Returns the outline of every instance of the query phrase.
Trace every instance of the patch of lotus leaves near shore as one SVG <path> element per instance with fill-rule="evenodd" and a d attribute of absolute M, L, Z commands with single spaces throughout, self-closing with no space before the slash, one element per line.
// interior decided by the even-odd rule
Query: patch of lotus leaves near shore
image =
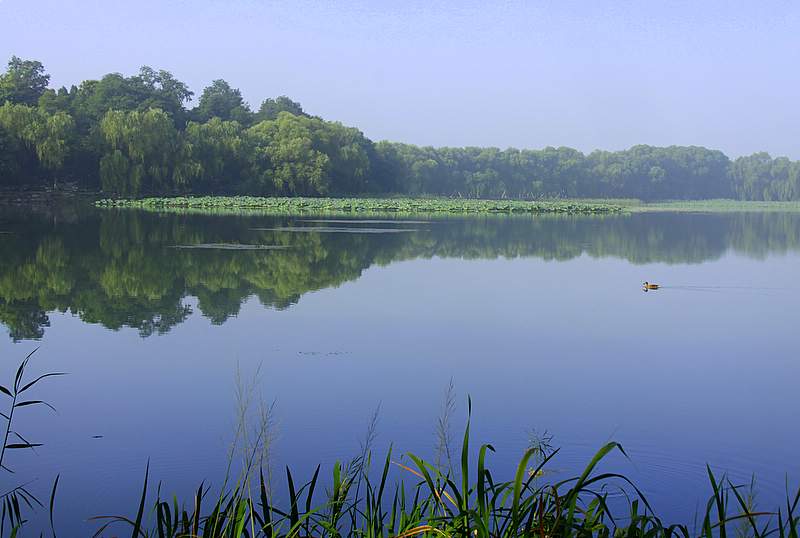
<path fill-rule="evenodd" d="M 189 196 L 136 199 L 106 199 L 95 202 L 98 207 L 128 207 L 153 209 L 188 208 L 212 210 L 217 209 L 257 209 L 269 212 L 302 213 L 315 212 L 334 212 L 351 213 L 370 212 L 411 213 L 443 212 L 456 214 L 461 213 L 613 213 L 623 211 L 620 205 L 601 202 L 590 202 L 574 200 L 497 200 L 453 198 L 324 198 L 290 197 L 224 196 L 193 197 Z"/>
<path fill-rule="evenodd" d="M 329 223 L 340 224 L 401 224 L 405 225 L 412 224 L 431 224 L 433 221 L 421 220 L 416 220 L 380 219 L 300 219 L 299 222 L 308 223 L 320 223 L 325 224 Z"/>
<path fill-rule="evenodd" d="M 250 231 L 268 231 L 287 232 L 310 233 L 342 233 L 365 234 L 399 233 L 408 232 L 420 231 L 412 228 L 377 228 L 355 227 L 323 227 L 312 226 L 308 227 L 284 227 L 262 228 L 251 228 Z"/>
<path fill-rule="evenodd" d="M 196 249 L 219 250 L 245 251 L 256 250 L 282 250 L 291 247 L 282 245 L 263 245 L 249 244 L 227 243 L 205 243 L 203 244 L 179 245 L 172 245 L 171 248 L 182 249 Z"/>

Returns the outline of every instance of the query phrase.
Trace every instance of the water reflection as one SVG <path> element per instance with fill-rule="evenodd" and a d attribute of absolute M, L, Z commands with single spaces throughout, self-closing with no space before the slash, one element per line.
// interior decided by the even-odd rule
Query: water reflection
<path fill-rule="evenodd" d="M 243 302 L 253 295 L 267 308 L 284 309 L 298 302 L 304 294 L 356 279 L 370 266 L 417 258 L 448 257 L 471 259 L 534 257 L 550 260 L 568 260 L 586 254 L 593 257 L 617 257 L 636 264 L 659 262 L 671 264 L 700 263 L 718 258 L 730 251 L 756 258 L 800 250 L 800 215 L 775 213 L 717 214 L 641 214 L 605 217 L 521 217 L 453 218 L 422 220 L 299 218 L 246 216 L 212 216 L 84 209 L 37 212 L 2 212 L 0 222 L 0 320 L 14 341 L 41 338 L 49 325 L 48 312 L 71 312 L 87 323 L 98 323 L 109 329 L 135 328 L 142 337 L 165 333 L 194 314 L 185 297 L 197 296 L 197 310 L 217 325 L 238 314 Z"/>

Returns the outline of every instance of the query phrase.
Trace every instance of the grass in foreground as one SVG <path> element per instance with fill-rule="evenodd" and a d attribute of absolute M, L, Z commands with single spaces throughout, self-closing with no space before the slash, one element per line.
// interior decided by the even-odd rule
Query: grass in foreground
<path fill-rule="evenodd" d="M 162 497 L 160 482 L 153 500 L 147 501 L 150 490 L 149 463 L 140 498 L 135 514 L 92 517 L 100 525 L 94 536 L 118 536 L 119 529 L 135 538 L 279 538 L 299 537 L 337 538 L 348 536 L 368 538 L 453 537 L 473 538 L 550 537 L 727 537 L 729 533 L 739 538 L 797 538 L 800 527 L 800 490 L 773 511 L 756 511 L 748 488 L 717 477 L 708 469 L 710 496 L 696 528 L 663 522 L 654 512 L 642 492 L 624 475 L 599 470 L 600 465 L 611 452 L 626 453 L 618 443 L 610 442 L 599 450 L 578 476 L 553 482 L 544 471 L 559 452 L 551 449 L 548 441 L 533 442 L 521 457 L 511 478 L 499 481 L 490 470 L 489 459 L 495 448 L 482 444 L 474 458 L 470 449 L 470 413 L 465 428 L 457 471 L 452 471 L 449 448 L 445 450 L 446 461 L 435 465 L 409 453 L 407 465 L 394 460 L 391 447 L 378 473 L 371 472 L 371 448 L 378 411 L 372 418 L 360 455 L 345 465 L 336 462 L 329 480 L 320 479 L 319 465 L 308 483 L 298 485 L 287 467 L 285 502 L 274 501 L 269 460 L 271 440 L 272 407 L 261 408 L 257 427 L 251 431 L 245 420 L 252 390 L 237 380 L 239 424 L 228 464 L 227 478 L 216 495 L 202 482 L 188 503 Z M 17 370 L 12 388 L 0 387 L 0 391 L 11 400 L 7 413 L 1 413 L 6 422 L 5 449 L 30 449 L 41 445 L 24 440 L 12 425 L 15 409 L 48 403 L 21 397 L 41 380 L 62 373 L 45 373 L 28 382 L 24 377 L 30 354 Z M 19 486 L 1 496 L 0 536 L 28 536 L 27 518 L 22 513 L 45 505 Z M 57 536 L 53 512 L 59 478 L 55 479 L 50 496 L 49 511 L 50 536 Z M 452 384 L 448 391 L 441 429 L 446 432 L 452 403 Z M 231 462 L 238 453 L 242 458 L 242 472 L 232 481 Z M 8 471 L 4 461 L 0 469 Z"/>
<path fill-rule="evenodd" d="M 370 537 L 454 536 L 468 538 L 573 536 L 578 537 L 725 537 L 730 533 L 740 537 L 762 537 L 797 538 L 800 525 L 798 510 L 800 491 L 792 497 L 787 494 L 786 505 L 772 512 L 755 512 L 745 489 L 708 471 L 711 495 L 696 529 L 680 524 L 667 524 L 655 515 L 643 494 L 623 475 L 598 471 L 598 464 L 613 451 L 625 453 L 619 444 L 611 442 L 599 450 L 579 476 L 556 482 L 547 482 L 543 470 L 558 453 L 535 445 L 524 453 L 511 480 L 498 481 L 488 467 L 488 458 L 494 450 L 491 445 L 480 446 L 476 460 L 470 457 L 469 421 L 463 439 L 459 473 L 454 474 L 409 453 L 409 466 L 394 461 L 390 450 L 375 481 L 369 471 L 370 454 L 366 451 L 346 466 L 336 463 L 327 487 L 321 486 L 319 465 L 310 481 L 298 486 L 286 468 L 287 502 L 276 507 L 267 480 L 251 458 L 236 486 L 216 498 L 201 484 L 188 507 L 161 497 L 160 486 L 155 501 L 148 503 L 148 473 L 135 516 L 98 517 L 105 522 L 96 535 L 100 536 L 113 525 L 124 525 L 133 537 L 337 537 L 347 536 Z M 403 474 L 392 484 L 389 477 L 393 470 Z"/>
<path fill-rule="evenodd" d="M 585 201 L 557 200 L 537 201 L 424 198 L 324 198 L 225 196 L 209 196 L 205 197 L 180 197 L 132 199 L 106 199 L 95 202 L 98 207 L 128 207 L 152 209 L 170 209 L 177 208 L 215 210 L 220 209 L 256 209 L 264 212 L 287 213 L 325 213 L 329 212 L 348 213 L 376 212 L 413 213 L 563 213 L 612 213 L 621 211 L 623 207 L 612 203 Z"/>

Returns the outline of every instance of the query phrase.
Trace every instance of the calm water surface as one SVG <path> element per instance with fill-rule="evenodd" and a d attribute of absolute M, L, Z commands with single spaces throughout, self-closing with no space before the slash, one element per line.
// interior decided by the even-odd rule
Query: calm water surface
<path fill-rule="evenodd" d="M 30 440 L 45 443 L 36 453 L 14 453 L 8 463 L 46 499 L 53 476 L 62 474 L 56 519 L 64 533 L 83 534 L 96 527 L 87 517 L 111 513 L 134 514 L 147 459 L 163 490 L 187 496 L 203 479 L 219 485 L 236 423 L 235 373 L 256 386 L 257 397 L 276 405 L 272 464 L 278 473 L 288 464 L 305 478 L 316 466 L 355 456 L 374 411 L 380 406 L 375 450 L 382 455 L 392 441 L 396 450 L 435 458 L 435 423 L 451 377 L 460 403 L 452 428 L 456 439 L 463 430 L 467 394 L 473 398 L 473 443 L 492 442 L 496 473 L 511 471 L 534 431 L 552 433 L 554 446 L 563 447 L 552 466 L 554 473 L 575 473 L 608 439 L 622 442 L 631 459 L 611 458 L 605 467 L 634 477 L 657 510 L 668 518 L 688 522 L 709 494 L 704 464 L 744 482 L 755 472 L 761 506 L 768 508 L 800 480 L 797 416 L 799 402 L 800 214 L 643 214 L 613 217 L 515 217 L 410 219 L 178 215 L 128 211 L 4 209 L 0 214 L 0 349 L 4 385 L 21 359 L 38 347 L 31 372 L 66 371 L 71 375 L 43 383 L 36 394 L 57 406 L 58 414 L 31 408 L 21 418 L 19 428 Z M 658 292 L 641 292 L 643 279 L 664 284 Z"/>

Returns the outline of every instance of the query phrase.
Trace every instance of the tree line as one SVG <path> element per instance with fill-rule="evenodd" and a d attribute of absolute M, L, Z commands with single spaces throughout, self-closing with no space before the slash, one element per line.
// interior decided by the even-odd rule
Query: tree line
<path fill-rule="evenodd" d="M 800 162 L 759 153 L 731 160 L 720 151 L 694 146 L 657 147 L 638 145 L 623 151 L 596 151 L 586 154 L 571 148 L 520 149 L 427 147 L 385 141 L 373 142 L 357 129 L 307 114 L 300 104 L 285 96 L 265 100 L 254 111 L 236 87 L 217 79 L 202 91 L 192 108 L 193 91 L 167 71 L 143 67 L 132 77 L 114 73 L 67 88 L 49 88 L 50 77 L 40 62 L 12 57 L 0 79 L 0 186 L 57 186 L 65 182 L 116 196 L 187 194 L 332 195 L 386 193 L 496 198 L 581 197 L 631 197 L 645 200 L 731 198 L 750 200 L 800 200 Z"/>

